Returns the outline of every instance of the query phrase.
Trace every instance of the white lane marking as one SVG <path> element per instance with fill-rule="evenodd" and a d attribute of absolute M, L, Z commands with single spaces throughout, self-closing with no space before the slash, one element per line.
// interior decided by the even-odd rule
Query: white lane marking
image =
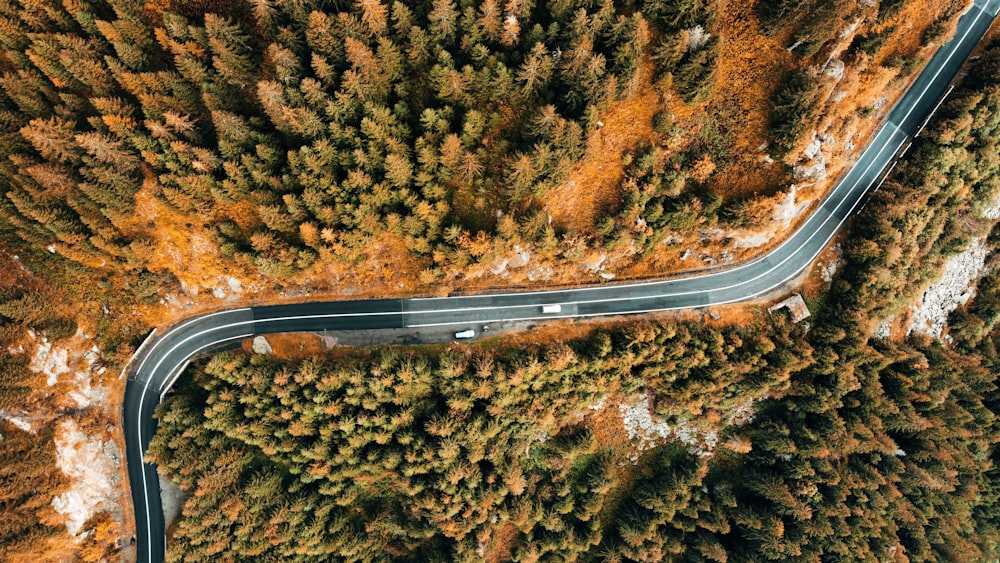
<path fill-rule="evenodd" d="M 379 312 L 333 313 L 289 316 L 264 319 L 253 319 L 211 327 L 192 334 L 175 344 L 161 355 L 160 359 L 152 369 L 152 373 L 158 372 L 164 361 L 172 354 L 191 340 L 202 337 L 212 332 L 232 328 L 249 325 L 292 320 L 301 320 L 331 318 L 362 317 L 400 315 L 400 312 L 392 311 Z M 253 332 L 237 337 L 231 337 L 211 343 L 208 347 L 225 341 L 254 336 Z M 249 307 L 230 311 L 232 313 L 250 311 Z M 196 354 L 206 348 L 202 347 L 192 354 Z M 147 381 L 143 391 L 148 388 L 150 381 Z M 165 389 L 162 384 L 160 390 Z M 207 317 L 198 317 L 202 319 Z"/>
<path fill-rule="evenodd" d="M 350 313 L 303 315 L 289 317 L 255 320 L 241 321 L 209 328 L 190 335 L 171 347 L 168 351 L 164 353 L 153 368 L 151 373 L 157 373 L 165 360 L 179 348 L 183 346 L 193 339 L 202 337 L 212 332 L 257 323 L 275 322 L 285 320 L 300 320 L 320 318 L 370 316 L 399 315 L 399 312 L 373 312 L 369 313 Z M 148 378 L 145 382 L 138 405 L 139 415 L 137 425 L 138 436 L 137 445 L 140 460 L 143 464 L 142 476 L 147 528 L 147 537 L 151 537 L 151 522 L 148 515 L 149 511 L 149 503 L 148 482 L 146 478 L 144 454 L 142 443 L 142 409 L 153 378 Z M 251 333 L 212 342 L 205 346 L 197 349 L 192 355 L 196 354 L 205 349 L 225 341 L 246 338 L 254 335 Z M 194 320 L 202 320 L 209 317 L 225 314 L 232 314 L 249 311 L 249 307 L 230 311 L 222 311 L 195 318 Z M 163 396 L 169 389 L 169 385 L 161 385 L 161 402 Z M 190 324 L 190 322 L 185 322 L 176 326 L 173 330 Z M 176 370 L 176 376 L 172 378 L 172 384 L 183 370 Z M 153 562 L 151 549 L 148 554 L 149 561 Z M 140 365 L 140 370 L 145 363 L 148 355 Z"/>
<path fill-rule="evenodd" d="M 242 326 L 288 320 L 301 320 L 323 318 L 400 315 L 400 312 L 371 312 L 367 313 L 339 313 L 304 315 L 266 319 L 241 321 L 208 328 L 188 336 L 173 346 L 162 355 L 160 359 L 152 369 L 152 373 L 157 373 L 165 360 L 178 349 L 193 339 L 202 337 L 212 332 Z M 137 424 L 138 437 L 137 446 L 139 453 L 139 458 L 143 465 L 141 473 L 142 477 L 147 529 L 147 537 L 151 537 L 151 522 L 149 516 L 149 486 L 146 478 L 144 454 L 142 443 L 142 408 L 153 378 L 147 378 L 140 397 L 138 409 L 139 413 Z M 176 326 L 171 331 L 176 330 L 193 322 L 203 320 L 210 317 L 226 314 L 233 314 L 252 311 L 249 307 L 228 311 L 221 311 L 191 319 Z M 249 333 L 212 342 L 195 350 L 191 355 L 195 355 L 206 349 L 225 341 L 243 339 L 254 335 Z M 161 401 L 164 394 L 169 391 L 169 386 L 164 384 L 160 388 Z M 171 384 L 175 381 L 184 370 L 176 370 L 176 374 L 172 379 Z M 151 549 L 148 551 L 149 562 L 153 562 Z M 140 370 L 145 361 L 148 357 L 140 365 Z"/>
<path fill-rule="evenodd" d="M 900 160 L 895 159 L 887 172 L 884 173 L 880 182 L 876 186 L 874 190 L 872 190 L 872 194 L 876 193 L 890 176 Z M 864 207 L 862 205 L 862 210 Z"/>
<path fill-rule="evenodd" d="M 185 370 L 190 363 L 190 360 L 186 360 L 179 368 L 175 368 L 172 373 L 173 373 L 172 377 L 169 377 L 160 388 L 160 402 L 161 404 L 164 400 L 166 393 L 169 392 L 173 384 Z"/>
<path fill-rule="evenodd" d="M 152 541 L 151 522 L 149 515 L 149 487 L 146 475 L 142 434 L 142 411 L 143 405 L 153 379 L 152 376 L 146 380 L 139 400 L 137 427 L 137 445 L 141 467 L 146 518 L 147 535 Z M 194 321 L 224 314 L 233 314 L 251 310 L 247 308 L 242 308 L 231 311 L 220 311 L 186 321 L 176 326 L 173 330 L 189 325 Z M 155 374 L 168 355 L 178 348 L 174 345 L 160 360 L 153 369 L 151 373 Z M 147 553 L 149 562 L 153 563 L 153 557 L 151 547 Z M 149 357 L 148 355 L 140 365 L 140 369 Z M 164 536 L 164 551 L 166 548 L 166 540 Z M 187 342 L 190 337 L 181 342 Z M 216 344 L 212 342 L 209 346 Z"/>
<path fill-rule="evenodd" d="M 215 331 L 258 323 L 327 318 L 359 317 L 397 315 L 402 313 L 392 312 L 337 313 L 301 315 L 244 321 L 216 326 L 195 333 L 182 340 L 169 349 L 153 369 L 154 373 L 158 371 L 163 362 L 169 356 L 192 339 L 198 338 Z M 565 301 L 561 303 L 572 304 L 606 303 L 638 299 L 655 299 L 682 296 L 713 291 L 722 291 L 745 285 L 766 276 L 768 271 L 751 278 L 730 285 L 693 291 L 676 292 L 656 295 L 592 300 Z M 860 174 L 857 180 L 847 189 L 847 193 L 853 192 L 872 168 L 889 145 L 886 141 L 881 146 L 878 152 Z M 813 230 L 803 243 L 799 245 L 799 250 L 811 241 L 845 203 L 847 199 L 840 199 L 833 211 L 824 217 L 817 229 Z M 507 305 L 450 309 L 446 312 L 464 312 L 484 310 L 508 309 L 538 306 L 533 304 L 525 305 Z M 469 321 L 408 325 L 410 327 L 462 324 Z M 772 268 L 780 267 L 796 256 L 798 249 Z M 423 314 L 440 313 L 440 311 L 410 311 L 402 314 Z M 894 154 L 907 139 L 905 135 L 892 151 Z M 836 230 L 851 216 L 849 211 L 839 222 Z M 565 316 L 556 317 L 547 316 L 545 317 L 527 317 L 523 319 L 546 318 L 565 318 Z M 718 303 L 727 303 L 745 300 L 746 296 L 736 299 Z M 789 278 L 768 289 L 769 291 L 791 279 Z M 598 287 L 598 289 L 614 289 L 622 286 Z M 894 126 L 890 138 L 898 132 L 898 128 Z M 670 310 L 677 307 L 662 309 L 649 309 L 648 311 Z M 732 274 L 736 269 L 720 273 Z M 702 280 L 705 277 L 687 278 Z M 857 200 L 852 206 L 852 210 L 857 204 Z M 767 258 L 775 253 L 762 257 Z M 792 278 L 801 271 L 799 269 Z M 599 315 L 583 315 L 587 316 L 601 316 Z"/>
<path fill-rule="evenodd" d="M 728 304 L 751 300 L 775 290 L 782 285 L 800 275 L 803 270 L 811 264 L 822 251 L 833 235 L 827 237 L 826 243 L 819 246 L 817 250 L 813 252 L 810 258 L 804 263 L 803 267 L 796 270 L 780 282 L 749 296 L 738 297 L 721 301 L 711 302 L 701 306 L 723 305 Z M 626 314 L 638 314 L 660 312 L 695 308 L 699 306 L 683 305 L 685 306 L 675 306 L 643 309 L 641 310 L 630 311 Z M 593 313 L 591 314 L 565 315 L 558 318 L 613 316 L 617 313 Z M 863 198 L 859 197 L 852 206 L 845 217 L 839 222 L 838 227 L 834 229 L 833 234 L 839 232 L 840 227 L 852 213 L 854 209 Z M 555 318 L 551 316 L 535 316 L 513 319 L 503 319 L 501 320 L 514 322 L 526 320 L 541 320 Z M 468 324 L 468 322 L 460 323 L 431 323 L 420 325 L 411 325 L 417 327 L 440 326 L 445 326 L 449 324 L 459 325 L 460 324 Z M 775 267 L 782 265 L 789 259 L 795 256 L 795 252 Z M 902 144 L 907 138 L 904 133 L 904 138 L 896 148 L 897 152 Z M 494 318 L 483 322 L 495 322 Z M 705 290 L 706 292 L 715 290 Z M 584 303 L 593 303 L 591 302 L 581 302 Z"/>
<path fill-rule="evenodd" d="M 927 126 L 934 115 L 950 94 L 954 89 L 956 85 L 950 85 L 948 89 L 940 99 L 937 104 L 930 113 L 927 117 L 922 123 L 920 127 L 914 134 L 914 138 L 919 137 L 923 130 Z"/>
<path fill-rule="evenodd" d="M 977 7 L 975 9 L 979 10 L 972 22 L 966 28 L 962 35 L 957 41 L 953 38 L 949 44 L 951 48 L 945 59 L 937 69 L 916 101 L 920 101 L 957 51 L 959 46 L 963 43 L 976 24 L 985 12 L 981 9 Z M 899 124 L 903 125 L 918 105 L 915 101 L 902 119 Z"/>
<path fill-rule="evenodd" d="M 236 313 L 250 311 L 250 308 L 245 307 L 238 309 L 219 311 L 187 319 L 169 329 L 165 334 L 167 335 L 193 323 L 202 321 L 202 320 L 216 316 Z M 147 355 L 136 370 L 137 375 L 141 373 L 143 367 L 151 355 Z"/>

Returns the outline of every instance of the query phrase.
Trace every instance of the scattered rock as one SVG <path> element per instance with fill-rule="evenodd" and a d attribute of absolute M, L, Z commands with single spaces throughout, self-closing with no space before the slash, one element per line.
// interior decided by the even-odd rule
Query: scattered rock
<path fill-rule="evenodd" d="M 619 408 L 629 440 L 638 441 L 638 448 L 642 451 L 655 446 L 656 440 L 670 438 L 673 432 L 669 425 L 654 419 L 650 411 L 648 396 L 644 393 L 638 396 L 631 404 L 620 404 Z"/>
<path fill-rule="evenodd" d="M 223 287 L 216 287 L 212 288 L 212 292 L 213 296 L 219 299 L 224 299 L 227 294 Z"/>
<path fill-rule="evenodd" d="M 100 352 L 95 345 L 81 352 L 83 341 L 87 339 L 83 331 L 79 331 L 68 340 L 60 342 L 60 346 L 55 346 L 43 336 L 29 364 L 29 369 L 37 373 L 44 373 L 47 377 L 47 386 L 53 386 L 62 381 L 70 384 L 64 396 L 75 408 L 84 408 L 94 405 L 104 405 L 108 389 L 102 385 L 92 386 L 91 375 L 102 367 Z M 35 339 L 35 333 L 29 330 L 29 336 Z"/>
<path fill-rule="evenodd" d="M 734 238 L 734 246 L 739 249 L 753 248 L 757 248 L 767 243 L 771 240 L 772 236 L 771 233 L 763 232 L 761 233 L 756 233 L 744 236 L 738 236 Z"/>
<path fill-rule="evenodd" d="M 226 276 L 225 279 L 231 292 L 236 293 L 242 293 L 243 289 L 242 281 L 230 276 Z"/>
<path fill-rule="evenodd" d="M 600 400 L 596 403 L 587 407 L 591 410 L 598 411 L 604 408 L 607 399 L 607 395 L 603 395 Z"/>
<path fill-rule="evenodd" d="M 697 24 L 696 26 L 688 30 L 688 52 L 693 53 L 699 50 L 707 44 L 711 38 L 711 34 L 707 33 L 703 26 Z"/>
<path fill-rule="evenodd" d="M 28 366 L 31 371 L 44 373 L 47 377 L 47 385 L 52 386 L 56 384 L 60 375 L 70 372 L 70 368 L 67 364 L 68 358 L 68 350 L 60 348 L 53 349 L 53 346 L 46 337 L 43 337 L 37 348 L 34 356 Z"/>
<path fill-rule="evenodd" d="M 596 258 L 589 261 L 585 261 L 581 264 L 586 271 L 590 271 L 597 272 L 601 270 L 604 263 L 607 259 L 607 255 L 602 252 Z"/>
<path fill-rule="evenodd" d="M 35 430 L 27 413 L 22 412 L 18 415 L 12 414 L 6 411 L 0 411 L 0 417 L 6 420 L 16 427 L 26 432 L 33 434 L 35 434 Z"/>
<path fill-rule="evenodd" d="M 756 152 L 763 152 L 767 151 L 769 147 L 769 143 L 768 141 L 764 141 L 757 147 Z"/>
<path fill-rule="evenodd" d="M 554 270 L 549 266 L 536 266 L 527 272 L 526 276 L 529 281 L 544 281 L 551 280 L 554 274 Z"/>
<path fill-rule="evenodd" d="M 831 283 L 836 272 L 838 268 L 838 263 L 832 260 L 821 266 L 820 270 L 821 278 L 827 283 Z"/>
<path fill-rule="evenodd" d="M 809 145 L 805 148 L 803 153 L 806 161 L 810 161 L 813 160 L 819 156 L 821 151 L 822 141 L 818 135 L 814 132 L 812 140 Z"/>
<path fill-rule="evenodd" d="M 765 155 L 758 158 L 758 162 L 761 163 L 766 164 L 770 164 L 774 162 L 773 158 L 768 155 Z"/>
<path fill-rule="evenodd" d="M 841 260 L 840 256 L 841 252 L 839 245 L 835 245 L 832 249 L 836 252 L 838 257 L 830 260 L 820 267 L 820 273 L 823 280 L 827 283 L 831 283 L 841 264 Z"/>
<path fill-rule="evenodd" d="M 685 261 L 693 254 L 693 250 L 689 248 L 688 248 L 681 254 L 679 258 L 681 261 Z"/>
<path fill-rule="evenodd" d="M 498 275 L 503 273 L 507 270 L 508 263 L 507 259 L 497 258 L 491 266 L 489 270 L 491 274 Z"/>
<path fill-rule="evenodd" d="M 253 339 L 252 346 L 252 352 L 259 354 L 270 354 L 273 352 L 272 348 L 264 336 L 257 336 Z"/>
<path fill-rule="evenodd" d="M 519 268 L 525 266 L 530 261 L 531 255 L 530 251 L 523 249 L 518 245 L 514 245 L 515 253 L 513 257 L 509 259 L 508 264 L 509 268 Z"/>
<path fill-rule="evenodd" d="M 66 528 L 71 535 L 77 535 L 87 520 L 99 511 L 116 509 L 119 496 L 118 472 L 120 463 L 120 452 L 112 440 L 103 441 L 98 437 L 92 437 L 83 432 L 75 420 L 65 419 L 58 424 L 55 437 L 57 466 L 71 481 L 71 488 L 53 498 L 51 504 L 56 512 L 66 517 Z"/>
<path fill-rule="evenodd" d="M 779 223 L 782 228 L 787 228 L 791 223 L 807 206 L 809 202 L 804 202 L 800 204 L 796 205 L 797 195 L 797 186 L 793 183 L 789 188 L 788 192 L 780 204 L 776 206 L 772 219 L 775 223 Z"/>
<path fill-rule="evenodd" d="M 721 316 L 720 312 L 716 309 L 710 309 L 708 313 L 709 318 L 713 320 L 718 320 L 722 317 Z"/>
<path fill-rule="evenodd" d="M 879 98 L 873 103 L 872 108 L 876 110 L 880 109 L 885 106 L 888 102 L 888 97 L 883 95 Z"/>
<path fill-rule="evenodd" d="M 755 414 L 754 405 L 759 402 L 767 398 L 769 393 L 757 398 L 752 397 L 743 403 L 736 406 L 730 414 L 727 423 L 728 425 L 743 426 L 753 421 Z"/>
<path fill-rule="evenodd" d="M 926 290 L 919 306 L 913 307 L 913 316 L 906 334 L 908 336 L 914 331 L 936 338 L 941 338 L 950 313 L 962 305 L 966 304 L 975 294 L 975 285 L 984 272 L 986 259 L 989 253 L 989 247 L 983 237 L 973 239 L 968 249 L 961 253 L 950 257 L 946 262 L 941 279 Z"/>
<path fill-rule="evenodd" d="M 838 59 L 831 59 L 824 67 L 823 71 L 825 75 L 838 81 L 843 78 L 846 66 L 844 62 Z"/>
<path fill-rule="evenodd" d="M 800 182 L 807 180 L 818 181 L 825 179 L 827 175 L 827 171 L 825 159 L 820 155 L 812 165 L 798 165 L 793 168 L 793 179 Z"/>
<path fill-rule="evenodd" d="M 722 229 L 715 227 L 706 229 L 702 229 L 699 234 L 700 234 L 700 240 L 703 242 L 708 242 L 718 238 L 725 233 Z"/>
<path fill-rule="evenodd" d="M 702 457 L 710 456 L 718 443 L 718 431 L 700 429 L 687 421 L 682 421 L 675 427 L 671 427 L 652 414 L 649 397 L 644 393 L 639 395 L 629 404 L 618 404 L 626 432 L 630 440 L 636 443 L 637 449 L 641 451 L 655 447 L 658 441 L 676 439 L 686 445 L 693 454 Z M 753 402 L 752 398 L 747 409 L 751 409 Z"/>
<path fill-rule="evenodd" d="M 613 273 L 605 271 L 601 271 L 599 274 L 600 277 L 605 280 L 612 280 L 616 277 Z"/>
<path fill-rule="evenodd" d="M 1000 197 L 996 197 L 998 198 L 990 205 L 986 207 L 981 210 L 981 216 L 985 219 L 991 220 L 995 220 L 1000 219 Z"/>
<path fill-rule="evenodd" d="M 885 339 L 889 339 L 891 332 L 891 324 L 894 319 L 890 319 L 880 324 L 873 332 L 873 337 Z"/>
<path fill-rule="evenodd" d="M 863 20 L 864 19 L 859 17 L 854 20 L 848 27 L 841 31 L 838 35 L 840 40 L 844 40 L 851 36 L 856 32 Z M 865 0 L 860 0 L 859 4 L 860 3 L 864 4 Z M 869 1 L 874 1 L 872 0 L 866 0 Z"/>

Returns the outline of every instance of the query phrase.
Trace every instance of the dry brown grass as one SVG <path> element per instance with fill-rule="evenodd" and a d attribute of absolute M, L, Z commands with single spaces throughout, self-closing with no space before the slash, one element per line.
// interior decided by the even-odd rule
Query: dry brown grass
<path fill-rule="evenodd" d="M 794 57 L 782 46 L 783 36 L 768 37 L 760 28 L 752 2 L 723 2 L 718 11 L 716 29 L 721 39 L 716 76 L 716 86 L 708 112 L 717 115 L 724 115 L 737 126 L 729 132 L 733 137 L 731 164 L 719 168 L 712 182 L 713 188 L 725 196 L 746 196 L 768 191 L 783 178 L 780 166 L 761 166 L 757 160 L 760 154 L 757 149 L 766 139 L 770 109 L 770 100 L 785 71 L 795 65 Z"/>
<path fill-rule="evenodd" d="M 264 335 L 272 350 L 271 355 L 280 360 L 294 360 L 312 356 L 325 356 L 328 352 L 328 348 L 324 346 L 322 338 L 314 333 L 280 333 Z M 247 353 L 252 353 L 252 339 L 246 339 L 242 345 L 242 350 Z"/>
<path fill-rule="evenodd" d="M 215 235 L 196 219 L 176 211 L 158 199 L 159 186 L 153 180 L 147 179 L 135 197 L 136 208 L 134 229 L 150 236 L 156 241 L 155 249 L 146 268 L 152 271 L 170 271 L 181 281 L 192 287 L 197 287 L 213 276 L 217 276 L 232 269 L 233 265 L 222 257 L 215 241 Z"/>
<path fill-rule="evenodd" d="M 620 186 L 623 175 L 623 156 L 634 149 L 638 143 L 649 140 L 653 137 L 652 118 L 659 104 L 658 96 L 651 83 L 652 71 L 652 62 L 648 56 L 642 59 L 633 79 L 637 85 L 634 95 L 613 103 L 601 116 L 602 127 L 598 127 L 588 136 L 585 157 L 572 168 L 564 182 L 548 191 L 542 199 L 543 204 L 555 223 L 578 233 L 593 233 L 594 221 L 621 195 Z"/>
<path fill-rule="evenodd" d="M 59 536 L 46 539 L 29 552 L 20 554 L 8 554 L 7 563 L 30 563 L 75 561 L 78 554 L 78 546 L 77 539 L 67 535 Z"/>
<path fill-rule="evenodd" d="M 604 406 L 598 410 L 592 411 L 585 416 L 583 425 L 591 431 L 599 448 L 612 448 L 627 454 L 637 453 L 631 445 L 621 412 L 617 405 L 626 401 L 623 396 L 616 394 L 606 398 Z"/>

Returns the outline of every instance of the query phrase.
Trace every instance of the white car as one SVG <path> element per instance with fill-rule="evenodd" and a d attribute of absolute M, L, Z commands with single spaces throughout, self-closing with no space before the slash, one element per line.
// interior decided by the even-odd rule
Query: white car
<path fill-rule="evenodd" d="M 551 305 L 542 305 L 542 314 L 553 314 L 561 312 L 561 305 L 557 304 Z"/>
<path fill-rule="evenodd" d="M 455 339 L 469 339 L 474 338 L 476 334 L 475 330 L 471 329 L 468 329 L 463 331 L 457 332 L 455 334 Z"/>

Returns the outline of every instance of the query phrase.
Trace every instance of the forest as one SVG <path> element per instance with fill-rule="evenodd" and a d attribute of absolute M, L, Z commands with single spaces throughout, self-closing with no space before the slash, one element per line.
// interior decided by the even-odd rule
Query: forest
<path fill-rule="evenodd" d="M 53 419 L 70 416 L 111 428 L 108 412 L 68 410 L 15 349 L 29 333 L 55 341 L 88 332 L 115 373 L 154 324 L 183 314 L 164 305 L 194 270 L 232 274 L 276 291 L 324 282 L 338 298 L 363 289 L 427 293 L 492 268 L 515 248 L 534 254 L 541 274 L 613 249 L 638 262 L 682 234 L 760 222 L 759 198 L 785 188 L 792 173 L 781 161 L 745 194 L 726 182 L 759 165 L 753 147 L 766 140 L 775 158 L 793 157 L 817 122 L 830 118 L 820 100 L 834 89 L 817 69 L 835 50 L 850 64 L 904 78 L 920 66 L 920 54 L 947 35 L 963 1 L 937 2 L 928 19 L 905 19 L 922 0 L 766 0 L 726 3 L 703 0 L 414 1 L 14 0 L 0 3 L 0 414 L 39 412 L 36 434 L 0 421 L 1 559 L 21 557 L 63 532 L 49 500 L 68 485 L 54 467 Z M 752 558 L 905 551 L 911 559 L 996 557 L 994 390 L 997 275 L 988 275 L 976 300 L 954 316 L 952 349 L 928 342 L 864 342 L 874 322 L 902 309 L 947 257 L 990 226 L 976 214 L 996 193 L 996 55 L 984 56 L 907 163 L 877 195 L 846 246 L 850 267 L 835 281 L 812 331 L 784 325 L 716 328 L 667 321 L 601 329 L 583 340 L 516 349 L 361 351 L 346 360 L 316 359 L 287 363 L 235 354 L 214 359 L 163 410 L 156 455 L 174 479 L 195 493 L 177 530 L 172 558 L 197 561 L 226 549 L 247 559 L 360 559 L 374 550 L 404 560 L 435 552 L 442 558 L 667 558 Z M 764 400 L 752 425 L 725 431 L 711 460 L 670 444 L 635 460 L 625 451 L 609 449 L 579 416 L 608 394 L 646 392 L 664 421 L 701 425 L 706 433 L 751 398 Z M 571 210 L 581 225 L 553 219 L 546 206 L 599 139 L 616 129 L 608 114 L 649 101 L 649 118 L 623 128 L 643 132 L 612 158 L 621 174 L 595 215 Z M 119 549 L 106 513 L 87 523 L 77 559 L 100 562 Z M 756 32 L 781 55 L 763 69 L 739 69 L 738 34 Z M 744 70 L 765 76 L 751 96 L 731 85 Z M 748 150 L 735 125 L 760 125 Z M 253 406 L 233 398 L 240 384 L 253 389 Z M 378 274 L 346 283 L 337 276 L 354 271 Z M 858 515 L 837 512 L 857 497 Z M 908 453 L 889 460 L 889 443 Z M 859 21 L 853 40 L 839 34 Z M 250 522 L 268 533 L 250 538 Z M 872 105 L 853 113 L 878 117 Z"/>
<path fill-rule="evenodd" d="M 998 340 L 1000 229 L 980 211 L 1000 194 L 1000 162 L 995 151 L 1000 125 L 1000 45 L 994 44 L 973 66 L 909 155 L 854 223 L 845 250 L 846 264 L 823 295 L 808 330 L 778 317 L 746 326 L 713 327 L 691 322 L 648 321 L 597 328 L 586 337 L 524 349 L 497 344 L 432 348 L 386 348 L 292 361 L 228 351 L 202 364 L 180 392 L 162 405 L 151 457 L 190 495 L 170 548 L 171 561 L 196 561 L 218 556 L 302 561 L 380 559 L 400 560 L 731 561 L 833 559 L 935 561 L 991 561 L 1000 556 L 1000 406 Z M 971 304 L 951 316 L 950 344 L 918 336 L 902 341 L 871 336 L 875 324 L 913 301 L 940 272 L 941 262 L 979 235 L 989 235 L 993 266 Z M 719 447 L 707 455 L 674 441 L 633 457 L 624 443 L 599 441 L 586 413 L 608 395 L 646 392 L 655 413 L 670 425 L 726 420 L 747 401 L 758 400 L 752 421 L 715 426 Z"/>
<path fill-rule="evenodd" d="M 731 198 L 712 180 L 742 158 L 724 122 L 705 122 L 701 132 L 684 131 L 666 105 L 676 92 L 686 104 L 708 104 L 709 114 L 738 116 L 737 102 L 713 99 L 720 52 L 727 38 L 716 33 L 716 3 L 700 0 L 562 0 L 548 3 L 438 0 L 419 2 L 135 2 L 128 0 L 18 0 L 0 5 L 0 216 L 17 237 L 87 267 L 97 275 L 114 273 L 131 286 L 170 287 L 186 266 L 165 261 L 164 254 L 207 254 L 216 268 L 285 284 L 326 263 L 362 268 L 370 261 L 409 266 L 422 287 L 458 279 L 518 246 L 570 262 L 589 249 L 620 248 L 641 259 L 658 242 L 699 225 L 747 223 L 745 195 Z M 853 21 L 867 31 L 863 44 L 849 46 L 849 56 L 864 61 L 896 49 L 878 43 L 895 35 L 894 17 L 907 2 L 801 1 L 761 0 L 750 14 L 769 36 L 805 45 L 768 73 L 776 79 L 767 131 L 761 133 L 781 154 L 794 149 L 818 118 L 816 64 L 825 45 L 838 44 L 837 30 Z M 546 213 L 546 197 L 583 157 L 586 144 L 603 126 L 602 116 L 613 104 L 651 88 L 655 108 L 652 133 L 622 154 L 626 176 L 591 222 L 571 228 Z M 964 4 L 957 0 L 935 7 L 937 34 L 924 33 L 917 47 L 932 45 Z M 788 170 L 780 171 L 764 191 L 775 192 L 787 184 Z"/>

